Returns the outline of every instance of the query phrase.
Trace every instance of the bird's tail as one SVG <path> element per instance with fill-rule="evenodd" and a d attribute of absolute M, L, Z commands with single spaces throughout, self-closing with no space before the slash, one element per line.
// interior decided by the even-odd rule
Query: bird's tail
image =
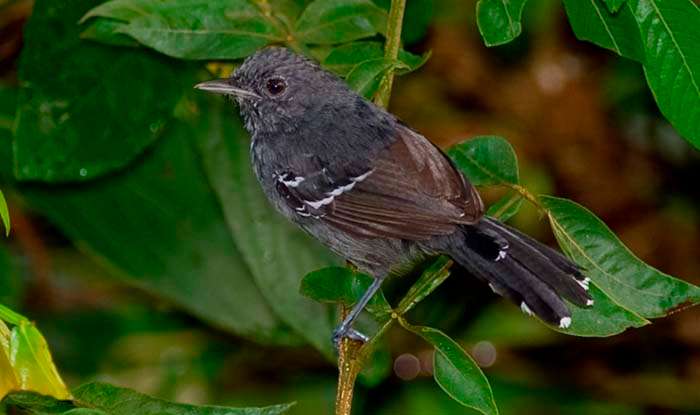
<path fill-rule="evenodd" d="M 509 299 L 521 307 L 524 312 L 535 315 L 547 322 L 566 328 L 571 324 L 571 314 L 563 298 L 580 307 L 592 306 L 593 302 L 588 292 L 589 279 L 582 274 L 577 266 L 557 251 L 494 219 L 485 218 L 478 223 L 462 227 L 463 235 L 463 243 L 453 247 L 449 253 L 459 264 L 476 276 L 486 281 L 494 292 Z"/>

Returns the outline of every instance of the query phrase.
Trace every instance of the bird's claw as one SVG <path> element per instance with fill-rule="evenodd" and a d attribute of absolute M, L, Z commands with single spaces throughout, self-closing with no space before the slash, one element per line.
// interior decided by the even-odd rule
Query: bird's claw
<path fill-rule="evenodd" d="M 340 341 L 344 338 L 360 342 L 365 343 L 369 341 L 368 337 L 362 333 L 352 328 L 346 328 L 340 327 L 334 330 L 332 339 L 335 349 L 338 350 L 340 345 Z"/>

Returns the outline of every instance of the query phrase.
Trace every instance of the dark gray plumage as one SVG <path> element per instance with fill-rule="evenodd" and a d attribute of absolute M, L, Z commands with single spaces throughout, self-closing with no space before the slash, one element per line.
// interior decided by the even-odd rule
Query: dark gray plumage
<path fill-rule="evenodd" d="M 587 292 L 588 282 L 576 266 L 558 252 L 495 220 L 483 217 L 484 208 L 478 192 L 438 148 L 389 113 L 356 94 L 341 80 L 311 61 L 284 48 L 272 47 L 261 50 L 247 59 L 230 78 L 202 83 L 198 88 L 231 96 L 239 103 L 241 114 L 252 137 L 251 148 L 253 167 L 265 193 L 279 212 L 363 271 L 375 277 L 376 282 L 335 333 L 334 341 L 344 336 L 362 339 L 362 335 L 351 329 L 352 323 L 385 277 L 421 257 L 443 253 L 448 255 L 477 277 L 487 282 L 495 292 L 512 300 L 528 313 L 533 313 L 545 321 L 567 328 L 571 321 L 571 314 L 562 297 L 579 306 L 593 305 Z"/>

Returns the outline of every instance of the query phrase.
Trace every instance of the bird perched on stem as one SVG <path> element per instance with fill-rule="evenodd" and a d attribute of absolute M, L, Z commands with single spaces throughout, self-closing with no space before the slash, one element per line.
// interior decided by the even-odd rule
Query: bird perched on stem
<path fill-rule="evenodd" d="M 374 282 L 334 332 L 333 339 L 336 344 L 343 336 L 362 341 L 367 338 L 352 328 L 352 324 L 387 276 L 426 256 L 446 254 L 476 277 L 488 283 L 492 290 L 519 305 L 523 311 L 562 328 L 571 325 L 571 313 L 564 299 L 582 307 L 592 305 L 587 279 L 574 264 L 558 252 L 498 221 L 484 216 L 484 206 L 478 192 L 440 149 L 394 116 L 351 90 L 344 82 L 312 61 L 285 48 L 269 47 L 249 56 L 230 78 L 199 83 L 196 88 L 229 96 L 237 102 L 247 130 L 252 138 L 250 150 L 253 168 L 266 196 L 279 212 L 364 272 L 374 277 Z"/>

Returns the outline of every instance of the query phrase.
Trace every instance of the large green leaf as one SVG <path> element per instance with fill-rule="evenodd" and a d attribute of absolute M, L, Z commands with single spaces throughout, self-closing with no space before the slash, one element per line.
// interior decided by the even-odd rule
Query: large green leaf
<path fill-rule="evenodd" d="M 67 399 L 70 395 L 54 364 L 45 339 L 31 321 L 0 303 L 0 375 L 0 400 L 5 397 L 8 392 L 21 390 L 41 393 L 53 396 L 60 399 Z M 13 328 L 9 329 L 5 322 L 11 324 Z"/>
<path fill-rule="evenodd" d="M 54 364 L 45 339 L 36 327 L 27 320 L 12 329 L 10 341 L 10 361 L 19 381 L 18 388 L 22 390 L 27 390 L 49 395 L 62 399 L 70 396 Z"/>
<path fill-rule="evenodd" d="M 633 311 L 626 309 L 618 304 L 603 292 L 592 282 L 589 289 L 589 293 L 594 301 L 593 306 L 584 308 L 573 305 L 569 305 L 572 321 L 570 326 L 566 329 L 550 326 L 555 330 L 571 335 L 587 337 L 606 337 L 621 333 L 627 329 L 641 327 L 650 323 L 649 321 Z M 585 269 L 584 274 L 589 274 Z"/>
<path fill-rule="evenodd" d="M 9 236 L 11 228 L 10 218 L 7 204 L 4 195 L 0 189 L 0 221 L 3 225 L 5 230 L 5 236 Z"/>
<path fill-rule="evenodd" d="M 9 395 L 4 402 L 11 407 L 17 407 L 37 415 L 51 414 L 90 415 L 235 415 L 278 415 L 286 412 L 293 404 L 285 404 L 256 408 L 239 408 L 216 406 L 199 406 L 175 403 L 145 395 L 129 389 L 118 387 L 104 383 L 94 382 L 80 386 L 73 391 L 73 400 L 58 401 L 52 398 L 32 393 L 16 393 Z"/>
<path fill-rule="evenodd" d="M 443 390 L 453 399 L 463 405 L 474 409 L 485 415 L 497 415 L 498 413 L 491 388 L 488 381 L 479 367 L 461 346 L 442 332 L 434 328 L 407 326 L 410 330 L 422 337 L 435 347 L 434 364 L 434 378 Z"/>
<path fill-rule="evenodd" d="M 658 318 L 700 302 L 700 288 L 656 270 L 639 259 L 612 233 L 608 227 L 587 209 L 569 200 L 545 196 L 540 199 L 547 210 L 554 233 L 561 246 L 603 292 L 618 305 L 644 318 Z M 599 307 L 597 303 L 594 308 Z"/>
<path fill-rule="evenodd" d="M 344 267 L 328 267 L 308 273 L 302 280 L 300 291 L 302 295 L 320 302 L 340 303 L 350 306 L 356 303 L 367 290 L 374 279 L 370 276 Z M 380 290 L 372 298 L 365 309 L 379 319 L 385 319 L 391 312 L 391 307 Z"/>
<path fill-rule="evenodd" d="M 517 213 L 522 205 L 524 200 L 521 194 L 514 190 L 510 190 L 506 195 L 491 205 L 489 207 L 486 214 L 503 222 L 507 221 Z"/>
<path fill-rule="evenodd" d="M 119 46 L 138 47 L 140 44 L 134 39 L 124 33 L 125 22 L 111 19 L 97 19 L 90 22 L 85 30 L 80 35 L 82 39 L 87 39 L 103 43 L 109 45 Z"/>
<path fill-rule="evenodd" d="M 433 19 L 435 6 L 435 0 L 412 0 L 406 1 L 403 22 L 403 29 L 401 33 L 401 37 L 404 44 L 410 45 L 419 41 L 424 38 Z M 392 0 L 373 0 L 373 2 L 389 12 Z"/>
<path fill-rule="evenodd" d="M 11 336 L 9 329 L 0 318 L 0 372 L 3 376 L 0 376 L 0 400 L 10 392 L 18 389 L 19 381 L 10 361 L 10 349 L 9 340 Z"/>
<path fill-rule="evenodd" d="M 154 149 L 125 172 L 86 184 L 58 187 L 27 185 L 17 189 L 30 207 L 45 216 L 76 244 L 115 272 L 107 273 L 168 299 L 218 327 L 258 340 L 287 343 L 292 340 L 289 331 L 275 316 L 254 282 L 248 268 L 230 235 L 220 208 L 210 188 L 190 140 L 197 132 L 184 123 L 173 125 Z"/>
<path fill-rule="evenodd" d="M 79 39 L 80 28 L 75 23 L 85 11 L 100 2 L 96 0 L 69 0 L 63 1 L 39 0 L 34 5 L 33 14 L 25 28 L 24 47 L 20 61 L 19 76 L 22 83 L 14 148 L 15 175 L 22 180 L 71 181 L 88 179 L 122 167 L 129 163 L 157 138 L 181 96 L 183 88 L 189 87 L 187 71 L 174 70 L 174 62 L 148 53 L 143 50 L 123 50 L 93 44 Z"/>
<path fill-rule="evenodd" d="M 608 8 L 612 13 L 616 13 L 622 6 L 627 0 L 605 0 L 605 3 Z"/>
<path fill-rule="evenodd" d="M 404 314 L 408 312 L 431 293 L 449 277 L 450 273 L 450 268 L 453 263 L 447 256 L 440 256 L 425 268 L 416 282 L 411 286 L 409 290 L 400 302 L 397 309 L 400 314 Z"/>
<path fill-rule="evenodd" d="M 11 151 L 12 129 L 15 114 L 17 93 L 15 89 L 6 88 L 0 85 L 0 186 L 3 186 L 8 179 L 12 176 L 11 171 Z M 0 188 L 0 224 L 5 227 L 5 235 L 9 230 L 10 225 L 9 214 L 5 198 Z M 0 267 L 3 263 L 3 253 L 0 251 Z M 2 277 L 0 277 L 0 289 L 2 289 Z M 2 295 L 0 295 L 0 301 L 2 301 Z"/>
<path fill-rule="evenodd" d="M 642 35 L 630 8 L 627 5 L 614 14 L 608 10 L 602 0 L 563 0 L 567 16 L 577 38 L 591 42 L 615 52 L 620 55 L 643 62 L 645 58 L 642 42 Z"/>
<path fill-rule="evenodd" d="M 516 155 L 510 143 L 501 137 L 495 136 L 479 136 L 454 146 L 447 151 L 449 155 L 458 167 L 462 171 L 472 184 L 479 186 L 511 184 L 519 184 L 519 173 Z"/>
<path fill-rule="evenodd" d="M 351 73 L 356 66 L 366 61 L 380 59 L 384 57 L 384 52 L 382 43 L 373 41 L 360 41 L 346 44 L 333 48 L 323 61 L 323 66 L 341 76 L 346 77 Z M 402 49 L 399 51 L 397 69 L 397 73 L 405 73 L 416 70 L 426 62 L 430 54 L 425 54 L 421 56 L 415 55 Z"/>
<path fill-rule="evenodd" d="M 423 65 L 429 57 L 429 53 L 419 56 L 400 49 L 398 60 L 394 61 L 384 57 L 383 45 L 379 42 L 371 41 L 363 41 L 350 43 L 333 48 L 323 61 L 325 67 L 344 77 L 351 88 L 367 98 L 371 98 L 376 92 L 383 77 L 388 70 L 393 69 L 401 75 L 412 71 Z"/>
<path fill-rule="evenodd" d="M 345 79 L 349 86 L 359 94 L 369 99 L 375 94 L 383 77 L 386 72 L 395 67 L 395 62 L 385 58 L 378 58 L 361 62 L 350 71 Z"/>
<path fill-rule="evenodd" d="M 479 186 L 498 185 L 519 185 L 520 181 L 516 154 L 508 141 L 501 137 L 495 136 L 478 136 L 450 148 L 448 153 L 458 167 L 462 171 L 472 184 Z M 516 214 L 522 205 L 523 199 L 519 193 L 512 189 L 505 196 L 489 207 L 487 214 L 505 222 Z"/>
<path fill-rule="evenodd" d="M 477 19 L 478 27 L 485 44 L 488 46 L 494 46 L 504 44 L 509 42 L 521 34 L 522 28 L 521 22 L 523 9 L 527 0 L 479 0 L 476 7 Z"/>
<path fill-rule="evenodd" d="M 283 27 L 275 20 L 263 14 L 260 9 L 247 0 L 219 0 L 213 1 L 189 0 L 174 2 L 166 2 L 154 0 L 113 0 L 92 10 L 83 17 L 83 21 L 95 17 L 111 18 L 126 23 L 118 28 L 119 32 L 127 34 L 143 44 L 167 55 L 185 59 L 234 59 L 247 56 L 259 48 L 270 43 L 282 42 L 286 40 L 286 34 Z"/>
<path fill-rule="evenodd" d="M 378 33 L 383 33 L 386 26 L 387 13 L 382 9 L 369 0 L 316 0 L 309 4 L 297 21 L 293 35 L 305 43 L 326 45 L 347 42 L 372 36 Z"/>
<path fill-rule="evenodd" d="M 631 0 L 626 3 L 631 7 L 642 32 L 643 45 L 646 56 L 644 67 L 646 78 L 661 111 L 679 133 L 697 148 L 700 148 L 700 46 L 700 7 L 691 0 Z"/>
<path fill-rule="evenodd" d="M 201 116 L 197 137 L 208 177 L 221 203 L 230 230 L 265 297 L 278 316 L 286 322 L 318 349 L 332 356 L 330 336 L 333 328 L 328 307 L 300 295 L 298 291 L 301 278 L 310 271 L 332 264 L 332 257 L 316 242 L 289 223 L 275 211 L 266 199 L 252 171 L 249 156 L 249 141 L 238 116 L 233 115 L 233 107 L 223 107 L 229 104 L 218 97 L 212 97 L 198 111 Z"/>

